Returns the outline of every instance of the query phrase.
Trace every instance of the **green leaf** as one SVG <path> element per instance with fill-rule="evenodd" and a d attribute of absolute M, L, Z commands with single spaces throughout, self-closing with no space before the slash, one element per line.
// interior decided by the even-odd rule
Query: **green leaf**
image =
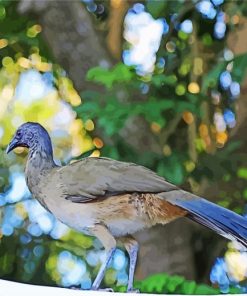
<path fill-rule="evenodd" d="M 180 293 L 185 294 L 194 294 L 194 292 L 196 288 L 196 282 L 194 281 L 184 281 L 181 286 Z"/>
<path fill-rule="evenodd" d="M 182 113 L 184 111 L 191 111 L 192 113 L 196 113 L 196 114 L 200 113 L 200 112 L 195 104 L 187 101 L 181 101 L 177 102 L 175 110 L 178 113 Z"/>
<path fill-rule="evenodd" d="M 93 100 L 93 99 L 95 100 L 100 98 L 100 93 L 96 91 L 88 90 L 84 91 L 81 94 L 82 99 L 85 100 L 85 99 L 88 100 Z"/>
<path fill-rule="evenodd" d="M 98 66 L 98 67 L 91 68 L 87 73 L 87 75 L 86 77 L 88 80 L 98 82 L 104 85 L 108 88 L 110 88 L 112 85 L 112 78 L 113 80 L 112 74 L 110 71 L 104 68 L 102 68 Z"/>
<path fill-rule="evenodd" d="M 142 104 L 142 108 L 139 109 L 141 114 L 142 112 L 149 123 L 154 122 L 156 122 L 161 125 L 162 128 L 164 126 L 166 122 L 165 118 L 162 113 L 166 110 L 171 109 L 173 108 L 175 104 L 174 101 L 167 99 L 162 100 L 158 100 L 154 98 L 152 98 L 144 104 Z"/>
<path fill-rule="evenodd" d="M 166 7 L 166 1 L 159 1 L 148 0 L 146 6 L 147 11 L 154 17 L 152 18 L 157 18 L 162 15 L 163 12 Z"/>
<path fill-rule="evenodd" d="M 174 75 L 156 74 L 158 75 L 153 75 L 152 79 L 152 83 L 157 87 L 159 87 L 163 85 L 167 85 L 171 86 L 176 84 L 177 80 L 176 76 Z"/>
<path fill-rule="evenodd" d="M 168 284 L 167 283 L 166 287 L 169 293 L 174 293 L 178 286 L 182 284 L 185 280 L 184 277 L 178 276 L 174 276 L 170 278 Z"/>
<path fill-rule="evenodd" d="M 117 287 L 113 287 L 115 292 L 125 293 L 126 291 L 126 286 L 115 286 Z"/>
<path fill-rule="evenodd" d="M 205 285 L 201 284 L 203 285 L 198 285 L 195 290 L 194 293 L 194 294 L 203 295 L 211 295 L 220 294 L 220 293 L 219 289 L 215 289 L 209 286 Z"/>
<path fill-rule="evenodd" d="M 118 63 L 114 68 L 112 72 L 114 75 L 116 81 L 128 82 L 129 81 L 133 78 L 133 73 L 130 67 L 129 67 L 122 63 Z"/>
<path fill-rule="evenodd" d="M 228 208 L 230 204 L 230 201 L 226 200 L 223 200 L 221 201 L 216 202 L 219 203 L 217 204 L 223 207 Z"/>
<path fill-rule="evenodd" d="M 238 82 L 241 83 L 242 83 L 244 78 L 245 78 L 246 74 L 247 64 L 247 54 L 243 54 L 236 56 L 234 59 L 233 69 L 231 73 L 233 80 Z"/>
<path fill-rule="evenodd" d="M 165 285 L 166 285 L 168 278 L 169 277 L 165 274 L 161 273 L 162 274 L 158 274 L 152 275 L 148 277 L 144 280 L 142 281 L 140 286 L 141 292 L 156 293 L 162 293 Z"/>
<path fill-rule="evenodd" d="M 87 74 L 86 78 L 91 81 L 97 82 L 104 85 L 107 88 L 111 88 L 115 82 L 128 82 L 132 79 L 134 74 L 131 67 L 129 67 L 122 63 L 118 63 L 114 68 L 110 69 L 103 68 L 98 66 L 98 67 L 91 68 L 87 73 Z"/>
<path fill-rule="evenodd" d="M 135 281 L 134 287 L 138 289 L 144 293 L 173 294 L 200 295 L 213 295 L 220 294 L 220 290 L 214 288 L 204 284 L 197 285 L 195 281 L 187 281 L 184 277 L 175 275 L 174 276 L 170 276 L 165 273 L 161 273 L 159 274 L 152 275 L 141 281 Z M 241 293 L 240 289 L 234 287 L 230 289 L 229 293 Z M 122 287 L 121 291 L 125 291 Z M 118 287 L 117 290 L 120 290 Z"/>
<path fill-rule="evenodd" d="M 181 162 L 175 154 L 174 154 L 169 157 L 163 160 L 165 161 L 160 161 L 157 168 L 158 175 L 159 174 L 163 176 L 169 181 L 178 185 L 184 182 L 185 172 L 183 167 L 181 164 Z"/>
<path fill-rule="evenodd" d="M 208 74 L 204 76 L 202 83 L 201 92 L 204 94 L 206 94 L 209 87 L 211 87 L 212 88 L 217 86 L 218 82 L 218 78 L 220 74 L 226 67 L 226 62 L 222 62 L 217 64 L 216 65 L 212 70 L 208 72 Z"/>
<path fill-rule="evenodd" d="M 247 179 L 247 168 L 239 168 L 237 172 L 238 177 L 240 178 Z"/>
<path fill-rule="evenodd" d="M 229 294 L 242 294 L 243 292 L 243 290 L 237 287 L 231 287 L 229 290 Z"/>
<path fill-rule="evenodd" d="M 243 196 L 245 200 L 246 199 L 247 201 L 247 190 L 246 188 L 243 192 Z"/>

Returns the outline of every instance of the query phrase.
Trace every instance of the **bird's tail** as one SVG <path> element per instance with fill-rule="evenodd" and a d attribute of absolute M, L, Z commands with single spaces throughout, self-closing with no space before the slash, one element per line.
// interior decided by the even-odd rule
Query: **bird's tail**
<path fill-rule="evenodd" d="M 164 199 L 170 203 L 179 207 L 187 211 L 188 212 L 187 217 L 213 230 L 219 234 L 231 240 L 235 240 L 239 242 L 247 248 L 247 219 L 227 209 L 208 201 L 193 194 L 182 190 L 175 190 L 168 192 L 164 193 Z"/>

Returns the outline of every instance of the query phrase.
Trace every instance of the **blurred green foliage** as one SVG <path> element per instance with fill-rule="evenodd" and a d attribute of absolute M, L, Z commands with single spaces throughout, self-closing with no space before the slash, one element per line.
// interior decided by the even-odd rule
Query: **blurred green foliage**
<path fill-rule="evenodd" d="M 141 74 L 133 68 L 121 63 L 110 69 L 102 67 L 96 67 L 89 70 L 87 79 L 104 87 L 99 91 L 85 91 L 81 93 L 84 103 L 74 109 L 81 120 L 93 119 L 100 131 L 100 135 L 107 144 L 101 148 L 102 155 L 128 161 L 133 161 L 148 166 L 172 182 L 181 185 L 187 180 L 190 184 L 190 189 L 195 191 L 199 188 L 202 181 L 206 179 L 210 182 L 216 180 L 226 183 L 237 181 L 236 192 L 242 193 L 246 186 L 238 178 L 236 167 L 246 162 L 246 155 L 238 152 L 242 143 L 229 140 L 231 127 L 222 132 L 217 129 L 214 120 L 215 114 L 222 114 L 229 109 L 235 112 L 236 100 L 230 97 L 229 92 L 221 87 L 219 78 L 222 72 L 230 70 L 232 81 L 242 83 L 245 77 L 247 62 L 247 54 L 233 55 L 229 59 L 224 58 L 227 47 L 227 36 L 237 28 L 229 20 L 227 33 L 221 40 L 214 37 L 214 19 L 203 18 L 195 8 L 195 4 L 190 3 L 185 7 L 183 3 L 147 1 L 146 9 L 156 18 L 161 17 L 168 19 L 168 15 L 173 12 L 177 12 L 174 24 L 170 23 L 170 29 L 162 38 L 153 73 Z M 236 211 L 243 213 L 245 201 L 236 193 L 235 200 L 226 192 L 221 192 L 224 200 L 219 197 L 219 203 L 224 204 Z M 224 11 L 230 20 L 235 15 L 243 15 L 247 5 L 239 2 L 226 2 L 217 13 Z M 131 129 L 146 128 L 146 139 L 140 137 L 140 145 L 144 148 L 141 154 L 131 138 L 126 138 L 124 131 L 126 125 Z M 192 19 L 193 29 L 192 34 L 186 34 L 174 27 L 178 26 L 176 19 L 181 22 L 185 19 Z M 135 118 L 143 118 L 145 123 L 136 126 Z M 215 102 L 215 93 L 220 97 L 219 102 Z M 160 60 L 165 61 L 165 66 L 160 64 Z"/>
<path fill-rule="evenodd" d="M 135 288 L 139 290 L 143 293 L 164 294 L 182 294 L 191 295 L 189 294 L 196 295 L 213 295 L 220 294 L 220 290 L 203 284 L 198 284 L 194 281 L 187 281 L 184 277 L 180 276 L 170 276 L 164 272 L 159 274 L 152 275 L 141 281 L 135 282 Z M 228 294 L 237 294 L 241 293 L 241 290 L 237 288 L 231 288 Z M 126 287 L 117 288 L 117 291 L 124 292 Z"/>

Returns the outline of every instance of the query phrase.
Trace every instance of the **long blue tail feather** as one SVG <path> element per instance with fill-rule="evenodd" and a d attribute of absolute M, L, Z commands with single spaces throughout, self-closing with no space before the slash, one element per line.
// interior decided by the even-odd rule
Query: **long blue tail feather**
<path fill-rule="evenodd" d="M 221 235 L 231 240 L 236 240 L 247 248 L 247 219 L 229 210 L 211 202 L 197 196 L 188 192 L 181 190 L 175 190 L 167 194 L 164 194 L 164 197 L 167 201 L 188 211 L 187 217 L 215 231 Z"/>

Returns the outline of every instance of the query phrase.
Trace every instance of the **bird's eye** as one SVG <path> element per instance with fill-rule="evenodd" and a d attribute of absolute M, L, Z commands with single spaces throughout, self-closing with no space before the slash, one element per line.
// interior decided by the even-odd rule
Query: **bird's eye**
<path fill-rule="evenodd" d="M 16 135 L 17 137 L 21 137 L 22 134 L 21 131 L 17 131 Z"/>

